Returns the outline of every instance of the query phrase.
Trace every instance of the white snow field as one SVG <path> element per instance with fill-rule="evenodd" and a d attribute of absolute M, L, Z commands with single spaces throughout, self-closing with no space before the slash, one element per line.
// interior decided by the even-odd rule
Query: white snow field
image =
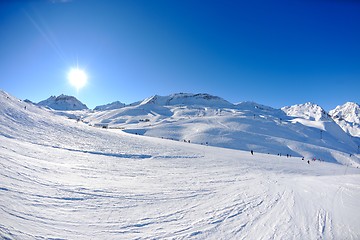
<path fill-rule="evenodd" d="M 235 150 L 130 134 L 117 130 L 95 128 L 55 114 L 17 99 L 0 90 L 0 238 L 7 239 L 360 239 L 360 169 L 336 163 L 303 160 L 299 157 L 279 156 L 272 154 Z M 338 154 L 340 150 L 325 148 L 328 153 Z M 308 144 L 315 149 L 326 147 Z"/>
<path fill-rule="evenodd" d="M 360 137 L 347 134 L 319 105 L 309 103 L 276 109 L 251 102 L 244 102 L 234 105 L 221 98 L 205 94 L 192 94 L 180 93 L 167 96 L 155 96 L 127 106 L 107 111 L 81 112 L 73 113 L 83 116 L 83 120 L 92 125 L 105 125 L 111 128 L 117 128 L 129 133 L 181 141 L 185 140 L 194 143 L 248 151 L 252 150 L 263 153 L 290 155 L 299 157 L 303 156 L 309 159 L 317 158 L 323 161 L 340 163 L 360 168 Z M 359 117 L 359 113 L 347 111 L 349 124 Z M 352 132 L 360 131 L 359 125 L 354 122 Z"/>

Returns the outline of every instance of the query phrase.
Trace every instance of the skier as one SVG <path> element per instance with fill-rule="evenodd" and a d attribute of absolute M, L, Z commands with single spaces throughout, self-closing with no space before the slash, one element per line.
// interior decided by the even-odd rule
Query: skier
<path fill-rule="evenodd" d="M 249 151 L 251 152 L 251 155 L 253 155 L 253 150 Z"/>
<path fill-rule="evenodd" d="M 310 164 L 310 161 L 308 159 L 307 163 Z"/>

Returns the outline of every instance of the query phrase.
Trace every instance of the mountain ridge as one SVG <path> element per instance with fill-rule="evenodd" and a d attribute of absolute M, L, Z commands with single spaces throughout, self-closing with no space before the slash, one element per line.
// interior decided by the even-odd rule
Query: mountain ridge
<path fill-rule="evenodd" d="M 346 103 L 338 106 L 334 109 L 329 112 L 329 113 L 336 123 L 346 132 L 351 135 L 355 137 L 360 137 L 360 108 L 359 104 L 352 102 L 348 102 Z"/>
<path fill-rule="evenodd" d="M 115 101 L 107 104 L 101 105 L 96 106 L 93 110 L 95 111 L 99 111 L 110 110 L 121 108 L 126 106 L 127 105 L 119 101 Z"/>
<path fill-rule="evenodd" d="M 37 105 L 50 108 L 56 110 L 68 111 L 73 110 L 85 110 L 89 108 L 75 97 L 67 95 L 62 94 L 58 96 L 50 96 L 48 99 L 38 102 Z"/>
<path fill-rule="evenodd" d="M 99 111 L 116 109 L 128 106 L 151 104 L 164 105 L 164 106 L 179 105 L 184 105 L 188 104 L 191 105 L 206 106 L 206 101 L 211 101 L 218 104 L 212 106 L 219 107 L 233 107 L 244 106 L 267 109 L 286 110 L 290 114 L 290 110 L 295 108 L 312 106 L 314 108 L 318 108 L 322 114 L 320 118 L 326 118 L 326 116 L 339 117 L 334 112 L 341 107 L 346 106 L 357 106 L 356 117 L 353 118 L 357 120 L 350 119 L 349 121 L 347 117 L 347 122 L 354 122 L 360 124 L 360 107 L 358 103 L 352 102 L 347 102 L 343 105 L 339 105 L 334 109 L 329 110 L 328 112 L 318 104 L 311 102 L 296 104 L 279 108 L 274 108 L 270 106 L 251 101 L 244 101 L 236 103 L 231 103 L 221 97 L 205 93 L 185 93 L 181 92 L 179 93 L 175 93 L 163 96 L 156 94 L 147 98 L 128 104 L 123 103 L 119 100 L 109 103 L 101 105 L 96 106 L 93 110 Z M 74 96 L 62 94 L 58 96 L 51 96 L 47 99 L 39 102 L 38 105 L 51 107 L 45 102 L 48 100 L 64 99 L 69 98 L 73 99 L 86 106 L 86 105 L 74 97 Z M 196 101 L 192 102 L 189 100 L 198 100 L 202 100 L 197 102 Z M 58 109 L 60 110 L 69 111 L 66 109 Z M 27 99 L 26 101 L 32 102 Z M 81 109 L 75 109 L 78 110 L 83 110 Z"/>
<path fill-rule="evenodd" d="M 232 104 L 227 107 L 193 105 L 182 105 L 183 101 L 168 101 L 169 99 L 150 98 L 146 103 L 142 101 L 135 105 L 130 105 L 117 109 L 98 111 L 74 111 L 63 114 L 65 112 L 47 110 L 23 101 L 19 102 L 16 98 L 10 97 L 11 101 L 18 104 L 13 105 L 18 113 L 11 109 L 4 109 L 5 121 L 12 120 L 11 116 L 16 116 L 15 123 L 20 125 L 22 121 L 28 121 L 36 127 L 37 122 L 33 120 L 53 114 L 61 115 L 74 120 L 78 120 L 90 126 L 106 126 L 107 128 L 120 129 L 125 132 L 152 137 L 163 138 L 213 146 L 248 151 L 252 150 L 262 153 L 302 156 L 312 159 L 316 158 L 325 161 L 360 166 L 356 156 L 360 142 L 358 138 L 350 138 L 342 128 L 328 116 L 326 112 L 318 105 L 309 103 L 289 108 L 288 114 L 280 109 L 276 109 L 251 102 L 245 102 L 236 105 Z M 40 113 L 36 118 L 30 118 L 26 115 L 36 112 Z M 194 100 L 194 95 L 190 95 L 189 99 Z M 210 98 L 214 100 L 218 101 L 218 98 Z M 76 116 L 70 118 L 69 114 Z M 1 101 L 7 102 L 5 98 Z M 207 95 L 197 95 L 202 97 Z"/>
<path fill-rule="evenodd" d="M 360 137 L 360 108 L 358 104 L 354 102 L 348 102 L 333 109 L 328 112 L 323 109 L 320 105 L 310 102 L 283 107 L 278 109 L 250 101 L 245 101 L 233 104 L 220 97 L 204 93 L 184 93 L 180 92 L 164 96 L 154 95 L 139 101 L 127 105 L 119 101 L 97 106 L 92 110 L 101 112 L 133 106 L 132 114 L 137 111 L 141 114 L 139 109 L 147 109 L 156 107 L 156 111 L 169 115 L 165 106 L 175 106 L 204 107 L 208 107 L 221 109 L 225 108 L 232 109 L 248 109 L 248 111 L 252 111 L 265 110 L 271 112 L 278 112 L 275 114 L 281 116 L 283 111 L 286 116 L 303 118 L 308 120 L 323 121 L 328 121 L 333 120 L 348 134 L 355 137 Z M 86 105 L 82 103 L 74 97 L 61 94 L 59 97 L 52 96 L 45 100 L 38 103 L 37 105 L 49 107 L 55 110 L 66 111 L 83 110 L 87 109 Z M 60 104 L 58 99 L 67 99 L 67 104 Z M 103 112 L 98 115 L 106 115 Z M 278 118 L 284 118 L 284 116 Z"/>

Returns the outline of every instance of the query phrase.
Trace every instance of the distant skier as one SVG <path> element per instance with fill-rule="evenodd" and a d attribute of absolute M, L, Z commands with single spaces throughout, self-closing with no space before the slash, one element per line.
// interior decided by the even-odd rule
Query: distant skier
<path fill-rule="evenodd" d="M 253 150 L 249 151 L 251 152 L 251 155 L 253 155 Z"/>
<path fill-rule="evenodd" d="M 310 161 L 308 159 L 307 163 L 310 164 Z"/>
<path fill-rule="evenodd" d="M 304 157 L 302 157 L 302 160 L 304 160 Z"/>

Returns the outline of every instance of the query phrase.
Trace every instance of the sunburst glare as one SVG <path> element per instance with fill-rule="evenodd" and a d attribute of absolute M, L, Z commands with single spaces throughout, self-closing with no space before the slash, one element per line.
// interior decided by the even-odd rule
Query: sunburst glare
<path fill-rule="evenodd" d="M 77 68 L 73 68 L 69 71 L 68 75 L 68 79 L 70 84 L 76 88 L 77 90 L 78 91 L 86 85 L 87 81 L 87 75 L 84 70 Z"/>

